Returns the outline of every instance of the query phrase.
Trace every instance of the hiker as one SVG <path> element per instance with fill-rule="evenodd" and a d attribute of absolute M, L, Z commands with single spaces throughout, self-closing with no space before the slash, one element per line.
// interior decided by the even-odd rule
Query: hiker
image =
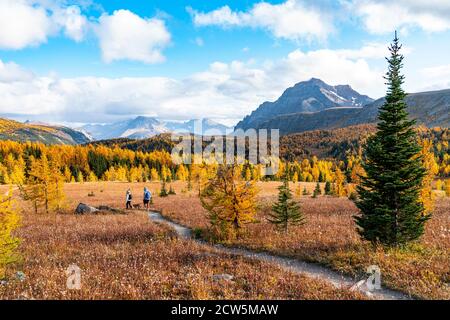
<path fill-rule="evenodd" d="M 144 208 L 149 209 L 149 203 L 151 200 L 151 195 L 152 197 L 150 190 L 148 190 L 145 186 L 144 188 L 144 195 L 143 200 Z"/>
<path fill-rule="evenodd" d="M 126 209 L 132 209 L 131 201 L 132 199 L 132 194 L 130 189 L 128 189 L 126 193 Z"/>

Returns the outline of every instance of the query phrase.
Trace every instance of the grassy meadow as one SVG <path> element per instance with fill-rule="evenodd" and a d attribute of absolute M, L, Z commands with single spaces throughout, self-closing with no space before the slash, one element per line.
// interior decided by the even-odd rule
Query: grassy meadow
<path fill-rule="evenodd" d="M 406 248 L 374 250 L 370 245 L 361 241 L 352 218 L 358 211 L 353 202 L 344 197 L 320 196 L 314 199 L 310 196 L 295 196 L 302 208 L 307 220 L 305 225 L 292 227 L 287 234 L 279 231 L 266 220 L 272 204 L 276 199 L 278 182 L 265 182 L 258 185 L 260 192 L 258 202 L 257 223 L 249 224 L 245 236 L 226 244 L 238 246 L 324 264 L 337 271 L 356 276 L 364 274 L 368 266 L 377 265 L 381 268 L 382 282 L 385 286 L 405 292 L 416 298 L 433 299 L 450 299 L 450 197 L 438 196 L 433 216 L 426 226 L 426 232 L 420 243 L 413 243 Z M 195 229 L 202 233 L 204 237 L 208 237 L 208 221 L 207 214 L 196 196 L 188 194 L 178 194 L 155 202 L 155 206 L 171 219 Z M 315 183 L 290 184 L 293 192 L 300 184 L 301 191 L 305 185 L 310 192 L 314 189 Z"/>
<path fill-rule="evenodd" d="M 97 182 L 93 183 L 65 183 L 66 207 L 64 214 L 34 214 L 31 207 L 18 196 L 18 190 L 14 190 L 15 205 L 22 209 L 22 225 L 19 231 L 22 242 L 20 249 L 22 260 L 13 269 L 23 271 L 26 277 L 24 281 L 14 280 L 6 286 L 0 286 L 0 299 L 268 299 L 360 299 L 368 298 L 347 288 L 338 289 L 323 281 L 292 273 L 271 264 L 217 252 L 210 247 L 191 240 L 178 239 L 169 227 L 151 221 L 144 211 L 131 210 L 119 215 L 108 214 L 76 216 L 73 212 L 79 201 L 93 206 L 106 205 L 117 208 L 124 208 L 125 191 L 130 188 L 134 194 L 133 203 L 140 203 L 144 186 L 148 187 L 154 195 L 154 203 L 151 207 L 170 219 L 193 229 L 196 236 L 208 239 L 208 219 L 195 190 L 188 191 L 186 183 L 176 182 L 170 184 L 177 194 L 162 198 L 156 195 L 162 186 L 158 183 L 141 183 Z M 257 221 L 247 225 L 244 235 L 223 245 L 240 247 L 320 263 L 340 272 L 362 278 L 367 267 L 375 264 L 381 268 L 383 285 L 406 293 L 416 298 L 433 299 L 450 299 L 449 279 L 450 275 L 450 197 L 438 197 L 433 217 L 427 225 L 427 229 L 422 241 L 403 249 L 376 250 L 359 239 L 352 218 L 358 211 L 351 201 L 343 197 L 320 196 L 315 198 L 298 194 L 294 197 L 300 204 L 308 222 L 302 226 L 293 226 L 287 234 L 276 229 L 266 219 L 276 196 L 279 182 L 259 182 Z M 72 263 L 82 268 L 82 290 L 67 290 L 65 284 L 67 277 L 65 270 Z M 311 192 L 316 183 L 291 184 L 292 190 L 307 188 Z M 213 275 L 233 274 L 234 280 L 217 280 Z M 9 187 L 1 186 L 0 191 L 5 194 Z"/>
<path fill-rule="evenodd" d="M 34 214 L 28 203 L 23 202 L 18 196 L 18 190 L 13 191 L 16 203 L 22 210 L 22 225 L 18 233 L 22 240 L 20 251 L 23 261 L 10 267 L 10 272 L 21 270 L 25 275 L 23 282 L 13 278 L 7 285 L 0 285 L 0 299 L 368 299 L 363 294 L 344 288 L 337 288 L 323 281 L 292 273 L 271 264 L 225 254 L 191 240 L 178 239 L 173 231 L 164 225 L 152 222 L 144 211 L 127 211 L 127 214 L 73 215 L 74 208 L 80 202 L 96 205 L 102 204 L 122 208 L 125 191 L 129 187 L 133 190 L 135 203 L 142 198 L 141 194 L 144 184 L 101 182 L 97 183 L 73 183 L 65 185 L 67 199 L 66 214 Z M 184 184 L 175 183 L 174 187 L 180 194 L 163 199 L 155 197 L 155 207 L 164 206 L 165 201 L 173 202 L 178 206 L 191 201 L 194 206 L 186 208 L 191 211 L 195 206 L 197 199 L 194 194 L 181 194 Z M 68 290 L 66 270 L 70 264 L 77 264 L 82 269 L 81 290 Z M 233 276 L 232 280 L 218 279 L 214 276 L 228 274 Z M 156 183 L 147 183 L 151 190 L 155 191 L 161 186 Z M 3 194 L 9 189 L 2 185 L 0 190 Z"/>

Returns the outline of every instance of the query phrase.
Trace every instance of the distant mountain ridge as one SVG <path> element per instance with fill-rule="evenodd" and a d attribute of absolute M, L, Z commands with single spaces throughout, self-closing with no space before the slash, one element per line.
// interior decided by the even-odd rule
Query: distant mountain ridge
<path fill-rule="evenodd" d="M 274 102 L 264 102 L 254 111 L 236 125 L 236 129 L 240 129 L 259 128 L 261 124 L 275 117 L 285 115 L 297 113 L 312 113 L 334 108 L 360 108 L 374 101 L 374 100 L 366 95 L 362 95 L 353 89 L 348 85 L 342 85 L 332 86 L 327 84 L 318 78 L 313 78 L 307 81 L 300 82 L 285 90 L 281 96 Z"/>
<path fill-rule="evenodd" d="M 418 124 L 428 127 L 450 127 L 450 89 L 426 92 L 412 93 L 408 94 L 405 100 L 408 106 L 408 110 L 410 117 L 416 119 Z M 381 107 L 385 101 L 384 97 L 383 97 L 366 106 L 352 117 L 345 120 L 345 125 L 352 125 L 361 123 L 376 122 L 379 107 Z"/>
<path fill-rule="evenodd" d="M 149 117 L 140 116 L 133 119 L 107 124 L 89 124 L 79 128 L 90 134 L 95 140 L 99 140 L 115 138 L 129 138 L 136 139 L 150 137 L 150 136 L 162 133 L 167 132 L 159 120 Z"/>
<path fill-rule="evenodd" d="M 47 144 L 69 144 L 71 145 L 88 143 L 92 140 L 82 132 L 68 127 L 28 122 L 23 123 L 8 119 L 0 118 L 0 140 L 24 141 L 41 142 Z"/>
<path fill-rule="evenodd" d="M 240 128 L 246 130 L 250 128 L 261 129 L 279 129 L 282 135 L 321 129 L 333 129 L 368 123 L 376 123 L 377 119 L 378 109 L 385 102 L 384 97 L 374 101 L 366 96 L 357 94 L 363 98 L 353 100 L 356 102 L 351 106 L 331 106 L 334 101 L 326 100 L 314 111 L 307 111 L 303 106 L 303 102 L 308 100 L 307 95 L 318 91 L 311 91 L 309 87 L 314 86 L 320 89 L 330 87 L 322 82 L 312 78 L 309 82 L 300 82 L 292 88 L 296 88 L 295 95 L 291 95 L 290 103 L 286 106 L 282 98 L 291 88 L 287 89 L 279 99 L 272 103 L 264 103 L 243 120 L 237 124 L 236 129 Z M 446 128 L 450 126 L 450 89 L 444 90 L 407 94 L 406 100 L 410 117 L 417 120 L 417 124 L 429 127 L 442 127 Z M 347 91 L 346 96 L 350 95 L 357 96 L 353 91 Z M 296 109 L 301 111 L 289 112 Z M 331 88 L 343 87 L 347 86 L 337 86 Z M 315 96 L 311 98 L 317 100 Z"/>
<path fill-rule="evenodd" d="M 383 97 L 362 108 L 357 109 L 343 108 L 329 109 L 314 113 L 299 113 L 277 116 L 259 124 L 258 128 L 273 129 L 280 129 L 280 134 L 284 135 L 312 130 L 320 130 L 342 128 L 355 125 L 369 123 L 377 123 L 378 108 L 385 102 Z M 423 125 L 430 128 L 435 127 L 441 127 L 446 128 L 450 127 L 450 89 L 445 90 L 410 94 L 405 99 L 408 106 L 410 117 L 416 119 L 418 125 Z"/>
<path fill-rule="evenodd" d="M 141 139 L 149 138 L 159 134 L 172 132 L 193 133 L 202 134 L 215 131 L 220 134 L 225 134 L 227 130 L 231 130 L 231 128 L 206 118 L 201 121 L 191 120 L 185 122 L 163 121 L 153 117 L 138 116 L 136 118 L 109 124 L 89 124 L 82 127 L 80 129 L 86 132 L 96 140 L 102 140 L 118 138 Z"/>

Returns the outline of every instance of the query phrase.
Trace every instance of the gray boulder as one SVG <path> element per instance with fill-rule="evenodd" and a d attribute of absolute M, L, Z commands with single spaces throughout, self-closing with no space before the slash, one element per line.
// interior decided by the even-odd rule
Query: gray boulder
<path fill-rule="evenodd" d="M 90 206 L 80 202 L 75 211 L 76 214 L 94 214 L 98 212 L 99 211 L 97 208 L 93 207 Z"/>
<path fill-rule="evenodd" d="M 110 207 L 110 206 L 105 205 L 101 205 L 97 207 L 98 210 L 105 213 L 120 214 L 127 214 L 122 210 L 118 209 Z"/>

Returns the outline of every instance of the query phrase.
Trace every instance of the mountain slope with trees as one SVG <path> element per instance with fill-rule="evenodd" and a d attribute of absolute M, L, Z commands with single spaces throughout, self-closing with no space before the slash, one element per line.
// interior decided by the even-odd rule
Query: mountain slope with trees
<path fill-rule="evenodd" d="M 7 140 L 25 142 L 23 141 L 40 142 L 47 144 L 66 144 L 70 145 L 79 144 L 90 142 L 90 138 L 82 132 L 63 126 L 54 126 L 43 124 L 23 123 L 8 119 L 0 118 L 0 140 Z"/>
<path fill-rule="evenodd" d="M 274 103 L 264 103 L 250 115 L 236 125 L 236 129 L 279 129 L 282 135 L 320 129 L 333 129 L 368 123 L 376 123 L 378 110 L 385 103 L 385 97 L 374 101 L 369 98 L 360 100 L 356 105 L 344 104 L 336 106 L 331 101 L 327 104 L 322 104 L 317 109 L 303 109 L 302 104 L 310 99 L 316 99 L 312 92 L 300 83 L 293 87 L 297 87 L 297 96 L 290 95 L 288 107 L 285 106 L 283 95 Z M 450 89 L 445 90 L 407 94 L 405 100 L 410 119 L 416 119 L 417 124 L 429 127 L 450 127 Z"/>

